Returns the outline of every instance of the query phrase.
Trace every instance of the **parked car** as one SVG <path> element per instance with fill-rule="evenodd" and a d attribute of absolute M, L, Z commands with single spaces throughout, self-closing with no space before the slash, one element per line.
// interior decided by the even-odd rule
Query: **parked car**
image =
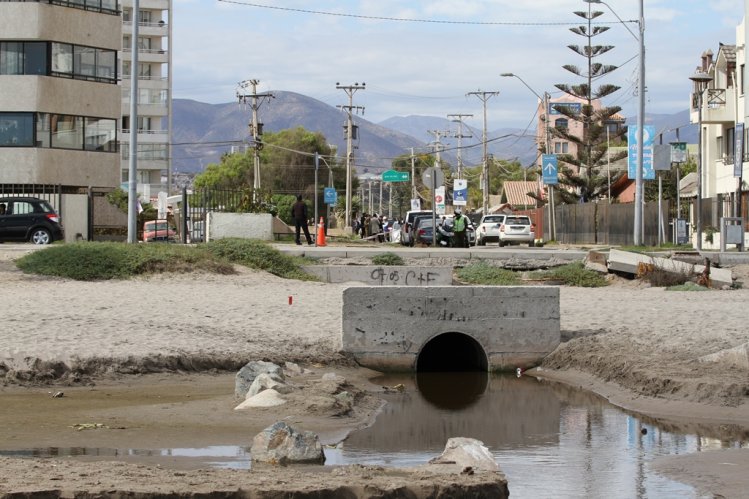
<path fill-rule="evenodd" d="M 476 231 L 477 245 L 484 245 L 488 242 L 499 241 L 499 226 L 503 223 L 506 216 L 505 214 L 491 214 L 489 215 L 484 215 L 481 219 Z"/>
<path fill-rule="evenodd" d="M 432 240 L 435 226 L 432 221 L 431 217 L 423 217 L 418 219 L 418 225 L 415 225 L 413 233 L 415 236 L 415 242 L 425 245 L 430 246 L 432 245 Z"/>
<path fill-rule="evenodd" d="M 413 222 L 417 216 L 421 216 L 430 215 L 431 217 L 432 211 L 430 210 L 417 210 L 413 211 L 408 211 L 401 227 L 401 235 L 400 242 L 404 245 L 413 246 L 413 242 L 411 238 L 411 234 L 413 229 Z"/>
<path fill-rule="evenodd" d="M 60 217 L 47 201 L 33 197 L 6 197 L 0 199 L 0 241 L 27 241 L 41 245 L 64 239 L 64 232 Z"/>
<path fill-rule="evenodd" d="M 528 243 L 530 247 L 535 246 L 535 225 L 531 222 L 530 217 L 523 215 L 508 215 L 505 219 L 503 223 L 499 224 L 499 246 L 502 247 L 508 244 L 513 244 Z"/>
<path fill-rule="evenodd" d="M 152 220 L 144 222 L 143 239 L 144 242 L 166 242 L 175 241 L 177 233 L 175 228 L 170 225 L 168 221 L 164 219 Z"/>

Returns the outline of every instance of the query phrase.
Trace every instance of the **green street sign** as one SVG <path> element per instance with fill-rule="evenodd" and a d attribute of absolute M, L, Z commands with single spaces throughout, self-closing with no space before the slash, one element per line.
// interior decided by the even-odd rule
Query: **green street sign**
<path fill-rule="evenodd" d="M 382 173 L 382 181 L 387 182 L 405 182 L 410 180 L 409 172 L 403 172 L 392 170 L 388 170 Z"/>

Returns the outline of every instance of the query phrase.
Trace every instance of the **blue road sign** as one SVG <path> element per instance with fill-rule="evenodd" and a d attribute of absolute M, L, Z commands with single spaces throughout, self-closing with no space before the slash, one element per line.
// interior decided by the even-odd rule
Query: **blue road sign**
<path fill-rule="evenodd" d="M 335 188 L 329 187 L 325 187 L 324 190 L 324 203 L 327 204 L 336 204 L 337 200 L 337 194 Z"/>
<path fill-rule="evenodd" d="M 546 154 L 542 156 L 542 173 L 543 183 L 549 185 L 554 185 L 558 183 L 558 161 L 556 155 L 552 154 Z"/>
<path fill-rule="evenodd" d="M 654 153 L 655 127 L 651 125 L 647 125 L 643 127 L 643 145 L 642 180 L 651 180 L 655 179 L 655 172 L 653 162 Z M 635 124 L 628 127 L 628 178 L 632 180 L 636 179 L 638 151 L 637 138 L 637 132 L 638 128 Z"/>

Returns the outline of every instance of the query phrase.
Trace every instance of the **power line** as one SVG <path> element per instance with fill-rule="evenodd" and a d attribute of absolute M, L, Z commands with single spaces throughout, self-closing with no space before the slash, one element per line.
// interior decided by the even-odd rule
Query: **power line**
<path fill-rule="evenodd" d="M 235 0 L 217 0 L 220 2 L 251 7 L 308 14 L 371 20 L 398 22 L 441 24 L 459 25 L 502 26 L 577 26 L 579 22 L 522 22 L 500 21 L 462 21 L 416 18 L 405 18 L 381 16 L 376 16 L 334 12 L 275 6 Z M 611 24 L 621 24 L 618 22 L 599 22 L 594 24 L 598 25 Z M 636 21 L 623 21 L 626 22 L 638 22 Z"/>

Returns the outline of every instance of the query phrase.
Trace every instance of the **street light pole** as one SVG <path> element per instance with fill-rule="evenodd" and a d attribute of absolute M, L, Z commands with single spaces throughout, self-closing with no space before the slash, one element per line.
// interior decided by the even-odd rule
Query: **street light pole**
<path fill-rule="evenodd" d="M 639 20 L 629 22 L 637 22 L 639 27 L 639 36 L 635 35 L 609 4 L 601 0 L 583 0 L 588 4 L 604 4 L 627 30 L 639 42 L 639 67 L 638 90 L 637 141 L 637 154 L 635 188 L 634 234 L 634 245 L 638 246 L 644 244 L 643 237 L 643 203 L 644 199 L 643 190 L 644 119 L 645 111 L 645 50 L 644 33 L 645 29 L 644 20 L 644 0 L 639 0 Z"/>
<path fill-rule="evenodd" d="M 518 79 L 537 97 L 544 107 L 544 133 L 543 140 L 544 150 L 546 154 L 551 154 L 551 147 L 549 123 L 549 118 L 550 96 L 548 92 L 544 92 L 543 97 L 539 94 L 531 87 L 519 76 L 513 73 L 502 73 L 501 77 L 514 77 Z M 549 234 L 551 240 L 556 240 L 554 213 L 554 186 L 549 184 L 548 214 Z M 541 180 L 543 176 L 543 171 L 541 168 Z"/>
<path fill-rule="evenodd" d="M 696 213 L 697 251 L 702 251 L 702 163 L 702 144 L 703 140 L 702 127 L 702 119 L 703 93 L 709 81 L 712 81 L 712 77 L 704 72 L 698 72 L 689 78 L 698 85 L 697 91 L 698 103 L 698 148 L 697 171 L 697 188 Z"/>

